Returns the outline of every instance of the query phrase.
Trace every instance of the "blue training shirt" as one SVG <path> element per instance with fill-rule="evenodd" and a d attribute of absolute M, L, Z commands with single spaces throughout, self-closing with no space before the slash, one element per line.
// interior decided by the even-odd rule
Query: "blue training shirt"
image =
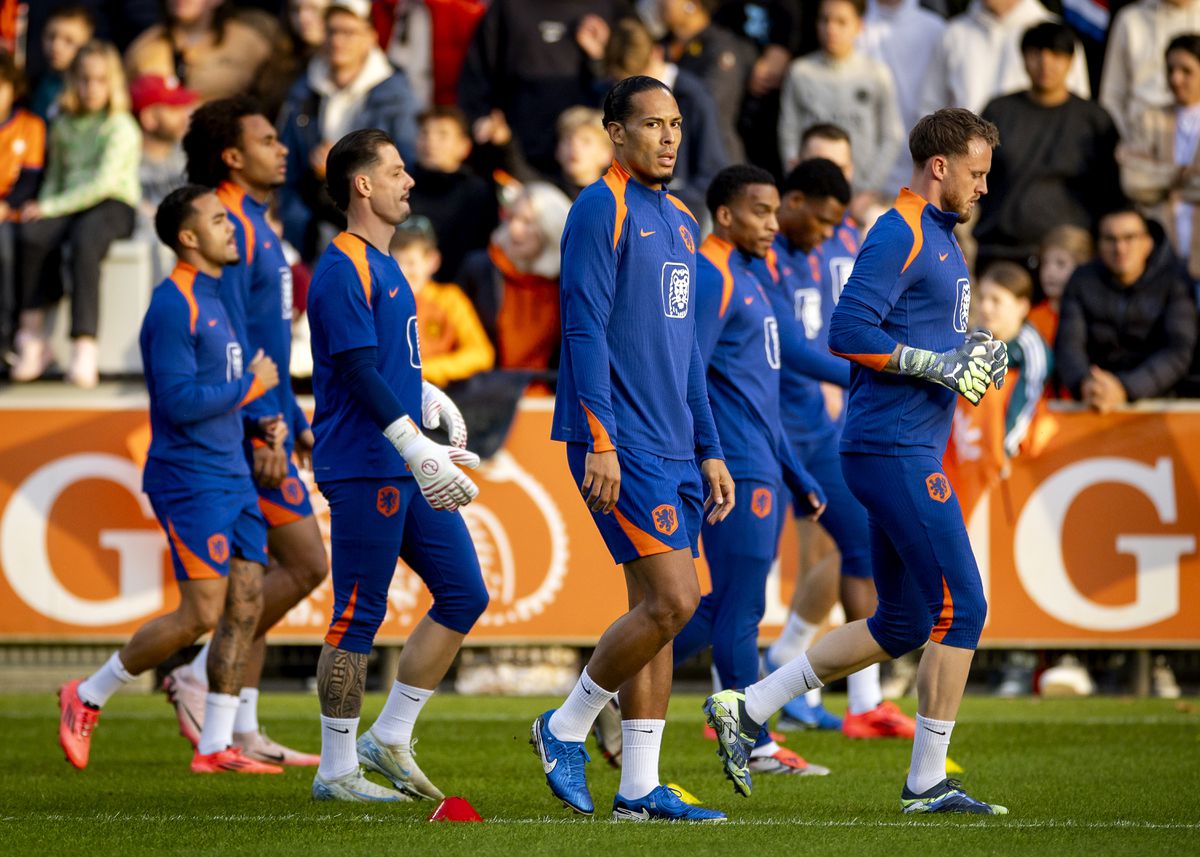
<path fill-rule="evenodd" d="M 586 443 L 593 452 L 632 447 L 675 460 L 723 458 L 711 411 L 696 334 L 692 294 L 695 287 L 697 222 L 685 205 L 665 190 L 654 190 L 632 178 L 616 160 L 603 178 L 584 189 L 570 210 L 563 235 L 560 283 L 563 339 L 552 436 L 557 441 Z"/>
<path fill-rule="evenodd" d="M 308 296 L 308 310 L 314 366 L 314 473 L 319 482 L 355 478 L 412 478 L 403 459 L 355 397 L 336 377 L 334 356 L 358 348 L 377 348 L 377 370 L 407 412 L 419 421 L 421 406 L 421 364 L 415 300 L 411 289 L 395 260 L 352 233 L 343 232 L 324 250 L 315 269 Z"/>
<path fill-rule="evenodd" d="M 244 374 L 242 346 L 219 294 L 219 281 L 180 261 L 170 276 L 154 290 L 141 328 L 139 342 L 150 403 L 152 438 L 143 477 L 143 491 L 154 493 L 248 487 L 250 472 L 242 450 L 243 427 L 239 409 L 264 394 L 261 383 L 252 375 Z"/>
<path fill-rule="evenodd" d="M 836 227 L 832 236 L 816 248 L 812 255 L 819 274 L 819 311 L 821 322 L 818 337 L 810 337 L 811 341 L 819 342 L 823 350 L 828 346 L 828 329 L 833 311 L 852 272 L 859 248 L 859 229 L 857 223 L 847 214 L 842 222 Z"/>
<path fill-rule="evenodd" d="M 933 455 L 940 460 L 947 446 L 957 393 L 942 386 L 911 377 L 881 372 L 899 343 L 943 353 L 964 342 L 968 327 L 971 288 L 966 262 L 952 231 L 958 222 L 957 214 L 943 211 L 905 187 L 894 206 L 879 219 L 866 238 L 832 317 L 829 335 L 829 349 L 853 361 L 849 401 L 841 451 L 905 455 Z"/>
<path fill-rule="evenodd" d="M 247 350 L 251 355 L 261 348 L 278 366 L 281 383 L 253 404 L 247 411 L 255 417 L 283 414 L 289 429 L 286 445 L 289 451 L 293 448 L 296 435 L 308 427 L 308 420 L 296 401 L 290 382 L 290 370 L 293 288 L 291 269 L 283 252 L 282 243 L 266 221 L 267 204 L 258 202 L 237 184 L 226 181 L 217 190 L 217 196 L 229 213 L 242 262 L 227 268 L 222 279 L 222 297 Z"/>

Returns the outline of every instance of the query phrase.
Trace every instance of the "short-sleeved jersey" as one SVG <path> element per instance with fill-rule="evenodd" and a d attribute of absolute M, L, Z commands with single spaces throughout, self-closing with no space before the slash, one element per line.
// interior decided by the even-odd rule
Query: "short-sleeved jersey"
<path fill-rule="evenodd" d="M 767 294 L 752 267 L 752 258 L 724 239 L 709 234 L 700 247 L 696 301 L 696 326 L 701 355 L 706 365 L 709 394 L 713 415 L 731 477 L 776 484 L 780 478 L 778 451 L 782 439 L 780 428 L 780 349 L 779 326 Z"/>
<path fill-rule="evenodd" d="M 942 457 L 949 437 L 956 394 L 945 387 L 907 376 L 881 372 L 899 343 L 942 353 L 963 343 L 968 329 L 971 287 L 965 260 L 953 233 L 958 216 L 941 210 L 907 188 L 902 190 L 896 206 L 883 215 L 868 234 L 831 319 L 829 349 L 853 361 L 849 401 L 841 451 Z"/>
<path fill-rule="evenodd" d="M 696 340 L 693 292 L 695 287 L 697 222 L 684 205 L 666 190 L 654 190 L 636 180 L 616 161 L 603 178 L 583 190 L 570 210 L 563 235 L 560 285 L 563 338 L 552 438 L 561 441 L 586 443 L 593 452 L 625 447 L 641 449 L 671 459 L 692 459 L 700 449 L 703 458 L 721 457 Z"/>
<path fill-rule="evenodd" d="M 308 310 L 314 366 L 313 379 L 315 409 L 312 427 L 315 438 L 313 457 L 314 473 L 318 482 L 355 478 L 412 478 L 404 461 L 363 407 L 337 377 L 335 356 L 350 350 L 373 347 L 377 349 L 377 370 L 408 414 L 419 415 L 421 406 L 421 364 L 415 300 L 411 289 L 395 260 L 353 233 L 343 232 L 336 237 L 319 258 L 308 292 Z"/>
<path fill-rule="evenodd" d="M 22 171 L 40 171 L 44 168 L 46 144 L 46 128 L 43 119 L 26 110 L 17 108 L 7 121 L 0 125 L 0 199 L 4 199 L 11 191 Z"/>
<path fill-rule="evenodd" d="M 819 299 L 818 270 L 814 256 L 791 246 L 781 234 L 777 238 L 771 251 L 763 262 L 756 265 L 779 323 L 782 358 L 781 395 L 781 415 L 784 434 L 793 445 L 805 443 L 824 437 L 837 429 L 827 410 L 819 380 L 809 373 L 797 358 L 805 350 L 818 348 L 810 339 L 811 324 L 814 312 L 819 312 Z"/>
<path fill-rule="evenodd" d="M 292 300 L 292 273 L 282 248 L 282 243 L 266 221 L 267 205 L 257 201 L 233 182 L 224 182 L 217 190 L 218 197 L 229 213 L 241 257 L 241 264 L 227 267 L 222 279 L 222 297 L 249 354 L 254 354 L 260 347 L 276 364 L 283 382 L 252 405 L 249 411 L 255 415 L 284 414 L 289 430 L 287 445 L 290 451 L 297 433 L 308 427 L 307 419 L 296 402 L 290 383 Z"/>
<path fill-rule="evenodd" d="M 251 475 L 242 450 L 243 427 L 239 408 L 262 396 L 262 387 L 255 377 L 244 373 L 243 350 L 219 293 L 219 281 L 181 261 L 166 280 L 155 289 L 140 332 L 140 346 L 149 398 L 152 436 L 142 485 L 146 493 L 241 488 Z"/>

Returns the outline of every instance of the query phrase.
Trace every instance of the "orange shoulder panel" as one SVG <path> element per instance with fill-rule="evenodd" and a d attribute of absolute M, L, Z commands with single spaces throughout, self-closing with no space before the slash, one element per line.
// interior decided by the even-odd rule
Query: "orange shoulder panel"
<path fill-rule="evenodd" d="M 359 277 L 368 306 L 371 302 L 371 276 L 367 255 L 366 246 L 362 240 L 347 232 L 342 232 L 334 238 L 332 243 L 353 262 Z"/>
<path fill-rule="evenodd" d="M 895 208 L 913 232 L 913 243 L 901 273 L 905 271 L 917 257 L 923 245 L 923 230 L 921 219 L 924 208 L 928 204 L 924 198 L 905 188 L 901 192 L 896 204 Z"/>
<path fill-rule="evenodd" d="M 194 294 L 194 283 L 198 270 L 193 266 L 185 262 L 178 261 L 169 278 L 176 286 L 186 301 L 189 309 L 189 330 L 191 334 L 195 334 L 199 313 L 198 306 Z"/>
<path fill-rule="evenodd" d="M 719 270 L 723 277 L 722 294 L 718 317 L 723 318 L 731 299 L 734 285 L 734 280 L 730 265 L 730 259 L 734 246 L 729 242 L 718 237 L 714 234 L 709 234 L 701 244 L 700 253 Z"/>
<path fill-rule="evenodd" d="M 625 197 L 629 175 L 615 159 L 603 178 L 606 185 L 614 197 L 616 208 L 613 231 L 613 249 L 615 250 L 619 241 L 627 214 L 627 206 Z"/>
<path fill-rule="evenodd" d="M 244 201 L 246 194 L 245 190 L 230 181 L 224 181 L 216 190 L 218 198 L 230 213 L 242 225 L 246 243 L 246 258 L 244 262 L 249 266 L 253 261 L 256 239 L 256 235 L 254 225 L 245 212 Z"/>
<path fill-rule="evenodd" d="M 667 199 L 681 211 L 688 215 L 692 220 L 698 224 L 698 220 L 686 205 L 678 198 L 668 192 Z"/>

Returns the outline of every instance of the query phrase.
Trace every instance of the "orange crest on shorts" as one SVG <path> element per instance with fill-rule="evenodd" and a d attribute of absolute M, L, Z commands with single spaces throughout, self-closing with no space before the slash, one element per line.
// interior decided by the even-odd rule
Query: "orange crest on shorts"
<path fill-rule="evenodd" d="M 393 486 L 385 486 L 379 489 L 377 496 L 377 509 L 379 513 L 386 517 L 390 517 L 397 513 L 399 509 L 399 501 L 400 497 L 399 490 Z"/>
<path fill-rule="evenodd" d="M 210 558 L 215 562 L 220 564 L 226 562 L 229 558 L 230 553 L 227 537 L 223 534 L 217 533 L 208 538 L 207 545 Z"/>
<path fill-rule="evenodd" d="M 766 518 L 772 512 L 773 498 L 772 493 L 770 489 L 763 487 L 755 489 L 752 495 L 751 502 L 751 509 L 754 514 L 761 519 Z"/>
<path fill-rule="evenodd" d="M 666 535 L 670 536 L 677 530 L 678 524 L 677 516 L 675 508 L 668 504 L 664 504 L 655 508 L 652 513 L 655 529 Z"/>
<path fill-rule="evenodd" d="M 679 231 L 686 247 L 689 253 L 695 253 L 695 245 L 693 237 L 690 231 L 686 225 L 679 225 Z"/>
<path fill-rule="evenodd" d="M 941 473 L 933 473 L 926 477 L 925 482 L 929 496 L 934 500 L 940 503 L 945 503 L 950 497 L 952 492 L 950 484 L 946 476 Z"/>
<path fill-rule="evenodd" d="M 299 479 L 295 477 L 288 477 L 283 480 L 280 487 L 281 493 L 285 501 L 290 505 L 297 506 L 301 504 L 304 498 L 304 493 L 302 485 Z"/>

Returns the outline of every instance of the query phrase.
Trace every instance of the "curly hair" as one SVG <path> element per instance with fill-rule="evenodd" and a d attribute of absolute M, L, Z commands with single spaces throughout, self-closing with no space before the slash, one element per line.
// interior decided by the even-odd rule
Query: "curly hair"
<path fill-rule="evenodd" d="M 229 178 L 229 168 L 224 161 L 223 154 L 226 149 L 240 147 L 242 139 L 242 119 L 264 113 L 256 101 L 247 95 L 207 102 L 193 113 L 182 143 L 187 162 L 186 169 L 188 182 L 212 188 Z"/>

